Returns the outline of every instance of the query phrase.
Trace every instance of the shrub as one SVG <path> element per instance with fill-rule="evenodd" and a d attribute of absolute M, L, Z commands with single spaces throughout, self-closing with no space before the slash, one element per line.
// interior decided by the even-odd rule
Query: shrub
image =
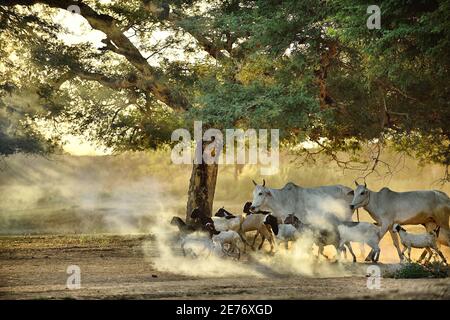
<path fill-rule="evenodd" d="M 408 263 L 403 265 L 398 269 L 392 273 L 385 276 L 388 277 L 398 279 L 404 279 L 427 278 L 443 278 L 448 277 L 449 268 L 441 263 L 435 262 L 424 265 L 416 263 Z"/>

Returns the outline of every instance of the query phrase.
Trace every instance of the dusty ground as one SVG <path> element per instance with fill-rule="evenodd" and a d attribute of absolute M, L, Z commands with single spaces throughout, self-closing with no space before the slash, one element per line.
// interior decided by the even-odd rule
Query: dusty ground
<path fill-rule="evenodd" d="M 369 290 L 366 285 L 367 281 L 364 270 L 368 266 L 361 263 L 352 267 L 354 276 L 315 278 L 296 275 L 286 275 L 267 272 L 265 277 L 239 277 L 207 278 L 179 275 L 172 273 L 158 271 L 151 259 L 159 254 L 155 244 L 150 237 L 137 235 L 131 236 L 84 236 L 74 235 L 72 236 L 16 236 L 0 237 L 0 299 L 7 299 L 240 299 L 365 299 L 369 298 L 384 299 L 450 299 L 450 278 L 442 279 L 401 279 L 381 278 L 381 290 Z M 73 264 L 81 266 L 81 289 L 77 290 L 66 289 L 67 267 Z M 144 258 L 143 249 L 151 254 Z M 385 269 L 393 266 L 383 265 Z"/>

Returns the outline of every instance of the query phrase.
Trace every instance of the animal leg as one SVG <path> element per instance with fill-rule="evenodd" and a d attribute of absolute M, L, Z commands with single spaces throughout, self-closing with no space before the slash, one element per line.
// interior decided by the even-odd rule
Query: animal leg
<path fill-rule="evenodd" d="M 350 242 L 346 242 L 348 243 L 345 243 L 345 245 L 348 249 L 351 255 L 352 255 L 353 263 L 357 262 L 356 256 L 352 249 L 351 243 Z"/>
<path fill-rule="evenodd" d="M 276 251 L 278 247 L 277 248 L 277 243 L 276 243 L 274 235 L 270 232 L 270 236 L 269 240 L 270 238 L 271 248 L 271 252 L 276 252 Z M 288 242 L 289 242 L 287 239 L 286 244 L 287 249 L 288 247 Z"/>
<path fill-rule="evenodd" d="M 408 248 L 409 247 L 404 246 L 402 251 L 401 252 L 402 256 L 405 257 L 405 253 Z"/>
<path fill-rule="evenodd" d="M 389 232 L 393 241 L 393 243 L 397 250 L 400 260 L 401 261 L 403 261 L 403 254 L 400 249 L 398 234 L 394 233 L 391 227 L 389 227 Z M 381 237 L 380 238 L 381 240 Z"/>
<path fill-rule="evenodd" d="M 275 242 L 273 238 L 269 233 L 267 236 L 268 243 L 269 241 L 270 247 L 271 247 L 270 252 L 273 252 L 274 248 L 274 242 Z M 264 239 L 259 248 L 260 250 L 262 246 L 264 241 L 266 238 L 266 236 L 263 236 L 263 240 Z"/>
<path fill-rule="evenodd" d="M 372 248 L 371 250 L 365 259 L 366 262 L 371 261 L 371 259 L 374 253 Z"/>
<path fill-rule="evenodd" d="M 266 240 L 265 236 L 262 235 L 262 240 L 258 248 L 258 251 L 259 249 L 260 251 L 263 246 L 265 240 Z"/>
<path fill-rule="evenodd" d="M 267 239 L 271 247 L 271 252 L 273 252 L 276 245 L 272 232 L 267 228 L 261 228 L 259 231 L 263 237 L 263 241 L 262 241 L 260 246 L 259 249 L 261 249 L 265 239 Z"/>
<path fill-rule="evenodd" d="M 420 259 L 416 262 L 420 263 L 421 263 L 421 262 L 427 255 L 428 252 L 429 254 L 428 249 L 424 249 L 424 250 L 419 258 Z"/>
<path fill-rule="evenodd" d="M 246 246 L 250 246 L 252 250 L 254 250 L 254 246 L 249 244 L 246 238 L 245 234 L 241 229 L 238 233 L 238 235 L 239 235 L 241 239 L 244 244 L 244 254 L 246 251 Z"/>
<path fill-rule="evenodd" d="M 380 232 L 379 237 L 380 235 L 380 240 L 382 239 L 388 230 L 390 226 L 386 223 L 381 222 Z M 372 248 L 364 261 L 371 261 L 372 259 L 373 254 L 373 250 Z M 397 251 L 399 250 L 398 248 Z M 400 259 L 401 261 L 401 258 Z"/>
<path fill-rule="evenodd" d="M 380 254 L 380 250 L 379 246 L 376 250 L 376 253 L 374 257 L 374 262 L 377 263 L 378 263 L 379 258 Z"/>
<path fill-rule="evenodd" d="M 345 260 L 347 260 L 347 251 L 345 247 L 344 248 L 343 246 L 341 251 L 343 251 L 344 259 Z"/>
<path fill-rule="evenodd" d="M 324 254 L 324 246 L 322 245 L 319 246 L 318 255 L 319 257 L 322 256 L 326 258 L 328 261 L 328 257 Z"/>
<path fill-rule="evenodd" d="M 258 230 L 255 235 L 253 240 L 252 247 L 254 246 L 257 238 L 260 233 L 259 232 Z"/>
<path fill-rule="evenodd" d="M 372 252 L 373 250 L 372 262 L 377 263 L 378 263 L 379 258 L 380 254 L 380 248 L 378 243 L 373 241 L 369 241 L 371 242 L 367 243 L 371 248 Z"/>
<path fill-rule="evenodd" d="M 426 248 L 425 250 L 427 254 L 428 252 L 428 259 L 425 259 L 425 263 L 429 263 L 433 255 L 433 253 L 431 249 L 430 248 Z"/>
<path fill-rule="evenodd" d="M 437 247 L 436 245 L 433 249 L 436 251 L 441 258 L 444 263 L 447 264 L 447 261 L 445 257 L 442 253 Z"/>

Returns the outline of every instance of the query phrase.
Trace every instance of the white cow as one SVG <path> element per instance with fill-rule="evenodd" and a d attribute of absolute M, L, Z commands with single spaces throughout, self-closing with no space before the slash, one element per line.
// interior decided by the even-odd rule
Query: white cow
<path fill-rule="evenodd" d="M 253 211 L 269 210 L 282 224 L 290 214 L 294 214 L 303 223 L 310 224 L 333 232 L 337 232 L 337 226 L 343 221 L 351 221 L 353 212 L 350 208 L 352 197 L 350 193 L 353 189 L 340 185 L 324 186 L 312 188 L 305 188 L 298 186 L 293 183 L 288 183 L 281 189 L 266 188 L 264 179 L 263 184 L 259 185 L 254 181 L 255 188 L 253 194 L 253 201 L 250 209 Z M 350 244 L 348 244 L 349 252 L 355 257 Z"/>
<path fill-rule="evenodd" d="M 450 210 L 450 198 L 443 192 L 434 190 L 403 192 L 395 192 L 387 188 L 383 188 L 378 192 L 369 190 L 366 185 L 360 185 L 355 182 L 357 187 L 354 192 L 349 193 L 354 195 L 350 207 L 351 210 L 363 207 L 380 226 L 380 239 L 389 230 L 395 247 L 401 260 L 403 260 L 403 256 L 399 246 L 399 241 L 397 235 L 393 232 L 392 227 L 395 223 L 402 225 L 409 224 L 415 225 L 420 224 L 426 225 L 432 223 L 439 225 L 444 232 L 441 233 L 448 235 Z M 447 237 L 443 243 L 448 245 L 450 239 Z"/>
<path fill-rule="evenodd" d="M 288 183 L 281 189 L 276 189 L 265 187 L 265 182 L 263 179 L 263 185 L 258 185 L 253 181 L 255 186 L 251 208 L 252 211 L 269 210 L 282 222 L 291 214 L 295 215 L 304 223 L 316 223 L 315 219 L 319 217 L 328 217 L 332 214 L 340 220 L 347 221 L 352 220 L 353 211 L 349 206 L 353 197 L 350 193 L 353 189 L 340 185 L 335 185 L 310 188 L 304 188 L 292 183 Z"/>

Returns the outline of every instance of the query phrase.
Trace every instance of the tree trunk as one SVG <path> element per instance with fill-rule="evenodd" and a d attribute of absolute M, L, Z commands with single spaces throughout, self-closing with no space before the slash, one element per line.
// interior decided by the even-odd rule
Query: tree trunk
<path fill-rule="evenodd" d="M 186 217 L 187 222 L 191 220 L 190 215 L 194 208 L 198 208 L 211 217 L 218 172 L 218 164 L 208 164 L 204 163 L 198 164 L 193 164 L 188 193 L 188 197 Z M 202 149 L 206 146 L 204 144 Z"/>
<path fill-rule="evenodd" d="M 337 42 L 332 41 L 327 44 L 327 47 L 324 52 L 322 52 L 320 60 L 320 65 L 319 69 L 316 73 L 316 80 L 318 84 L 319 88 L 319 96 L 320 108 L 323 110 L 327 109 L 335 103 L 333 99 L 329 94 L 327 86 L 327 79 L 326 81 L 328 70 L 332 62 L 336 57 L 338 53 L 337 46 Z"/>

